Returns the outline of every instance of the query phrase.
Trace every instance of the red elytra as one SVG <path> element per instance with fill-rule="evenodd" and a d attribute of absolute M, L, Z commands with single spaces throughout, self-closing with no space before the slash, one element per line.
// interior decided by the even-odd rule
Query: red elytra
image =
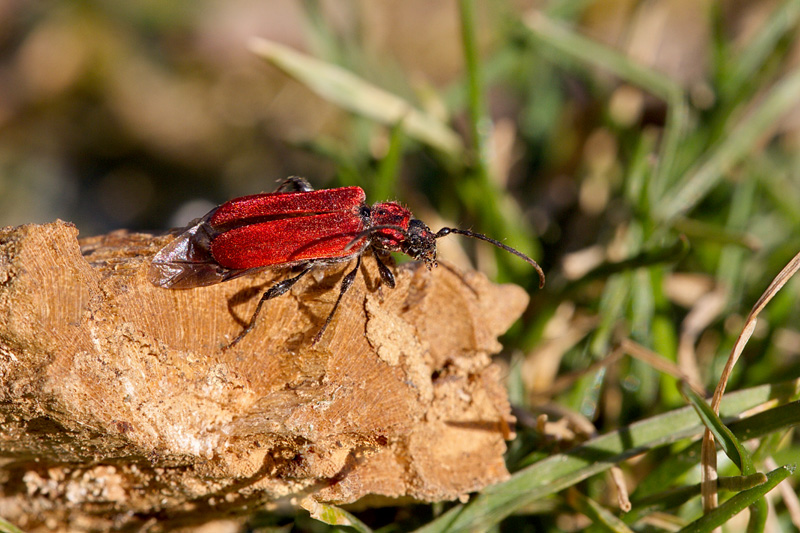
<path fill-rule="evenodd" d="M 520 257 L 532 265 L 540 276 L 540 286 L 544 285 L 544 275 L 537 262 L 520 252 L 484 235 L 455 228 L 443 228 L 434 234 L 423 222 L 413 218 L 409 210 L 394 201 L 367 206 L 365 192 L 357 186 L 315 191 L 304 178 L 291 177 L 274 192 L 245 196 L 228 201 L 193 222 L 153 257 L 149 274 L 150 281 L 161 288 L 188 289 L 222 282 L 265 267 L 295 267 L 300 274 L 276 283 L 263 294 L 247 326 L 226 348 L 236 345 L 253 327 L 264 302 L 283 294 L 312 269 L 357 258 L 355 267 L 343 278 L 338 297 L 325 322 L 311 343 L 318 342 L 334 315 L 342 298 L 354 280 L 364 252 L 371 248 L 383 282 L 394 288 L 394 275 L 380 258 L 388 252 L 401 252 L 424 262 L 429 269 L 436 265 L 436 239 L 452 233 L 460 234 L 484 240 Z M 292 192 L 283 192 L 288 187 L 300 189 Z"/>
<path fill-rule="evenodd" d="M 348 247 L 353 239 L 367 228 L 367 224 L 397 226 L 407 231 L 411 215 L 409 211 L 396 203 L 377 204 L 370 209 L 366 207 L 364 191 L 358 187 L 347 187 L 337 189 L 301 192 L 260 194 L 234 199 L 220 206 L 209 218 L 208 224 L 223 232 L 211 242 L 211 252 L 217 263 L 228 269 L 246 269 L 278 265 L 291 265 L 310 260 L 324 260 L 349 259 L 358 253 L 358 243 Z M 403 238 L 402 233 L 386 228 L 375 237 L 398 243 Z M 395 251 L 400 251 L 396 246 L 388 245 Z"/>

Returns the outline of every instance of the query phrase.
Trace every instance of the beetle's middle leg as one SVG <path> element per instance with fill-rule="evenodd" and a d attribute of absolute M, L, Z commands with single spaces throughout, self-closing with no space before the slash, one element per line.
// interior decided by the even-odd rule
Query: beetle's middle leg
<path fill-rule="evenodd" d="M 275 284 L 266 291 L 262 296 L 249 322 L 242 332 L 228 345 L 223 349 L 228 349 L 241 341 L 244 336 L 252 330 L 256 322 L 257 317 L 266 301 L 284 294 L 304 276 L 314 268 L 314 264 L 309 264 L 296 276 L 281 281 Z"/>
<path fill-rule="evenodd" d="M 312 341 L 311 345 L 314 346 L 321 338 L 332 319 L 344 295 L 353 283 L 361 264 L 361 255 L 358 255 L 355 267 L 344 277 L 341 283 L 339 295 L 332 309 L 321 328 Z"/>

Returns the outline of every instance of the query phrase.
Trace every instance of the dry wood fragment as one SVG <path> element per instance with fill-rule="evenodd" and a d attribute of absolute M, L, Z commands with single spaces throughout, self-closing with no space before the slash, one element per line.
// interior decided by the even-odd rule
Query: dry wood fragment
<path fill-rule="evenodd" d="M 156 523 L 165 528 L 263 508 L 266 502 L 290 501 L 310 495 L 318 501 L 341 503 L 388 498 L 412 498 L 424 501 L 450 500 L 508 477 L 502 456 L 511 418 L 508 402 L 490 355 L 500 350 L 497 339 L 524 310 L 528 296 L 518 286 L 494 286 L 482 275 L 442 266 L 431 271 L 413 262 L 396 268 L 397 289 L 379 288 L 377 269 L 368 257 L 321 342 L 311 349 L 310 342 L 332 305 L 347 265 L 301 281 L 290 293 L 267 303 L 253 332 L 230 351 L 221 350 L 249 317 L 262 289 L 286 273 L 272 270 L 205 288 L 180 291 L 156 288 L 146 280 L 150 257 L 171 238 L 121 232 L 78 241 L 75 226 L 60 222 L 0 229 L 0 515 L 29 531 L 53 526 L 57 529 L 103 529 Z"/>

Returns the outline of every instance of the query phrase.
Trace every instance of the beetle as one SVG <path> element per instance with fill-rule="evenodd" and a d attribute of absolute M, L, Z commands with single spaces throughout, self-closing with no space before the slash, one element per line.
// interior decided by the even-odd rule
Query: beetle
<path fill-rule="evenodd" d="M 151 262 L 149 279 L 152 284 L 166 289 L 187 289 L 215 284 L 264 268 L 294 268 L 300 273 L 276 283 L 264 292 L 244 330 L 225 348 L 233 347 L 252 330 L 264 302 L 285 293 L 302 278 L 314 269 L 356 259 L 356 265 L 342 280 L 336 302 L 312 342 L 317 344 L 330 323 L 344 295 L 353 283 L 365 251 L 372 250 L 382 282 L 394 289 L 394 275 L 382 260 L 388 252 L 400 252 L 423 262 L 430 269 L 436 265 L 436 240 L 452 233 L 484 240 L 525 260 L 535 268 L 540 278 L 540 287 L 544 286 L 544 273 L 538 264 L 528 256 L 496 240 L 472 231 L 445 227 L 434 233 L 426 224 L 414 218 L 409 210 L 395 201 L 367 205 L 364 190 L 355 186 L 315 191 L 305 178 L 289 177 L 276 191 L 235 198 L 213 209 L 203 217 L 193 221 L 172 241 L 156 253 Z"/>

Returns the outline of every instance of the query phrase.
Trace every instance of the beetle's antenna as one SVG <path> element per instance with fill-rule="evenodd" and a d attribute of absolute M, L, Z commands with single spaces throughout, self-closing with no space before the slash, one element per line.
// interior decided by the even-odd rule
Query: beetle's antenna
<path fill-rule="evenodd" d="M 543 289 L 545 282 L 545 276 L 543 271 L 536 261 L 519 251 L 496 240 L 482 234 L 456 228 L 445 228 L 439 230 L 435 235 L 437 239 L 445 236 L 451 233 L 463 235 L 471 237 L 488 242 L 491 244 L 517 256 L 529 263 L 535 268 L 540 279 L 540 283 L 539 287 Z"/>
<path fill-rule="evenodd" d="M 389 229 L 401 232 L 405 238 L 408 236 L 408 232 L 403 227 L 396 225 L 376 225 L 360 232 L 345 246 L 344 251 L 348 251 L 360 240 L 382 230 Z"/>

